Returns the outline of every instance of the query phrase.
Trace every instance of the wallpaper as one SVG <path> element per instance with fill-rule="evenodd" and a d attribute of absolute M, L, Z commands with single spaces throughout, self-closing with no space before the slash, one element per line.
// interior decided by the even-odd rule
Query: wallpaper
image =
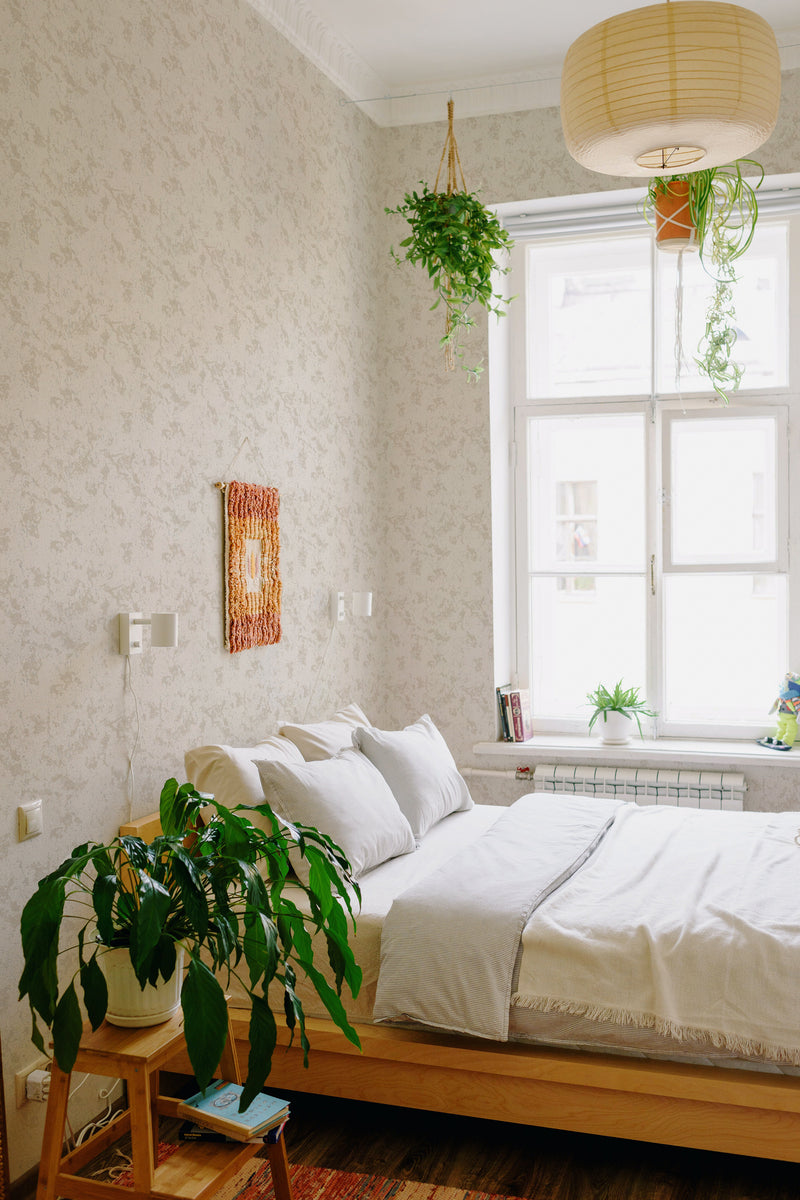
<path fill-rule="evenodd" d="M 20 904 L 70 848 L 89 838 L 106 839 L 126 817 L 152 811 L 167 777 L 184 778 L 183 750 L 215 740 L 246 746 L 273 732 L 279 720 L 323 717 L 353 699 L 380 721 L 382 524 L 382 406 L 378 329 L 378 248 L 383 226 L 375 205 L 380 133 L 244 1 L 119 0 L 9 0 L 0 12 L 6 128 L 3 294 L 6 298 L 2 412 L 3 667 L 2 841 L 0 1010 L 14 1178 L 38 1159 L 43 1112 L 37 1105 L 14 1108 L 13 1073 L 35 1059 L 27 1010 L 16 1001 Z M 283 637 L 279 644 L 231 655 L 223 647 L 221 499 L 214 482 L 231 478 L 279 490 Z M 117 612 L 178 610 L 180 629 L 178 649 L 150 649 L 132 660 L 131 693 L 117 646 Z M 375 618 L 345 621 L 330 638 L 328 599 L 330 589 L 375 591 Z M 45 835 L 18 844 L 15 806 L 38 795 L 44 799 Z M 74 1100 L 98 1112 L 97 1093 L 87 1086 Z M 127 759 L 138 737 L 132 784 Z"/>
<path fill-rule="evenodd" d="M 183 750 L 212 740 L 246 745 L 272 732 L 280 720 L 317 719 L 354 700 L 380 725 L 400 726 L 430 711 L 461 763 L 475 763 L 472 745 L 494 733 L 488 383 L 444 372 L 425 277 L 391 266 L 387 245 L 399 236 L 397 220 L 383 214 L 415 181 L 435 175 L 446 123 L 379 129 L 243 0 L 172 1 L 7 0 L 0 10 L 0 83 L 5 101 L 2 239 L 5 361 L 1 376 L 3 590 L 0 695 L 3 711 L 0 1013 L 13 1180 L 38 1161 L 44 1111 L 37 1105 L 13 1106 L 13 1073 L 34 1061 L 27 1012 L 17 1001 L 19 910 L 37 881 L 80 841 L 111 837 L 122 820 L 153 810 L 165 778 L 183 775 Z M 234 478 L 279 489 L 283 639 L 276 645 L 231 655 L 222 647 L 222 507 L 214 482 Z M 555 109 L 465 120 L 456 130 L 468 184 L 491 202 L 599 188 L 564 152 Z M 150 649 L 127 665 L 117 651 L 117 612 L 178 610 L 181 637 L 177 649 Z M 780 126 L 762 159 L 771 172 L 796 167 L 800 95 L 795 75 L 786 86 Z M 373 590 L 375 616 L 330 629 L 329 590 Z M 38 795 L 44 799 L 44 835 L 20 844 L 16 836 L 16 806 Z M 788 808 L 790 772 L 773 771 L 756 798 Z M 475 778 L 475 798 L 507 803 L 516 786 Z M 91 1084 L 76 1098 L 75 1121 L 99 1108 Z M 486 327 L 482 322 L 470 338 L 479 358 L 486 355 Z"/>

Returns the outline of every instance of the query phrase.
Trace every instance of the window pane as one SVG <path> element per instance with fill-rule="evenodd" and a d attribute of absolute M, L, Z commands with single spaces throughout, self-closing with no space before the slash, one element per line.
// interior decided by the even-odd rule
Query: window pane
<path fill-rule="evenodd" d="M 532 579 L 531 586 L 532 672 L 532 701 L 534 713 L 542 717 L 564 717 L 589 721 L 591 713 L 585 695 L 600 682 L 611 686 L 622 677 L 629 686 L 645 687 L 645 584 L 642 578 L 596 576 L 592 592 L 566 592 L 559 589 L 559 579 L 551 577 Z"/>
<path fill-rule="evenodd" d="M 787 287 L 788 227 L 785 222 L 769 222 L 761 220 L 757 226 L 753 241 L 743 257 L 736 262 L 737 280 L 733 288 L 737 338 L 731 358 L 745 368 L 739 390 L 784 387 L 788 382 L 787 327 L 788 299 Z M 683 316 L 682 327 L 683 361 L 680 389 L 686 392 L 710 390 L 709 380 L 697 370 L 694 360 L 705 328 L 706 310 L 714 285 L 695 252 L 683 254 Z M 677 392 L 675 369 L 677 256 L 659 252 L 656 257 L 658 299 L 657 304 L 657 388 L 661 394 Z"/>
<path fill-rule="evenodd" d="M 577 568 L 596 563 L 599 568 L 643 569 L 645 545 L 644 415 L 609 413 L 605 414 L 532 418 L 528 424 L 528 443 L 530 514 L 529 526 L 531 537 L 529 561 L 532 570 L 558 571 L 568 565 Z"/>
<path fill-rule="evenodd" d="M 775 488 L 776 422 L 774 417 L 737 417 L 726 414 L 717 419 L 675 419 L 671 421 L 671 461 L 670 466 L 672 562 L 680 565 L 773 562 L 776 556 L 776 497 Z"/>
<path fill-rule="evenodd" d="M 651 338 L 650 249 L 651 233 L 639 234 L 529 247 L 527 263 L 528 392 L 533 397 L 649 394 L 651 387 L 650 354 Z"/>
<path fill-rule="evenodd" d="M 769 712 L 787 668 L 785 657 L 786 580 L 784 576 L 732 575 L 672 575 L 665 578 L 665 646 L 666 720 L 684 723 L 758 724 L 767 728 L 773 719 Z"/>

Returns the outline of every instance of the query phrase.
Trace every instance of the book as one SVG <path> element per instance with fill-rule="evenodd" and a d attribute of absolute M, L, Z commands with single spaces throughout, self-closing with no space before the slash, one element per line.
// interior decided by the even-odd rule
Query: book
<path fill-rule="evenodd" d="M 515 743 L 525 741 L 533 736 L 533 729 L 531 716 L 529 691 L 525 689 L 519 689 L 510 692 L 510 701 Z"/>
<path fill-rule="evenodd" d="M 528 741 L 533 735 L 533 726 L 531 712 L 529 690 L 507 685 L 496 689 L 501 720 L 501 726 L 504 740 L 515 742 Z"/>
<path fill-rule="evenodd" d="M 248 1141 L 263 1135 L 288 1117 L 289 1107 L 287 1100 L 263 1092 L 258 1094 L 246 1110 L 240 1113 L 238 1107 L 243 1089 L 241 1085 L 223 1080 L 214 1080 L 204 1092 L 200 1092 L 178 1104 L 177 1115 L 193 1122 L 229 1135 L 235 1140 Z"/>
<path fill-rule="evenodd" d="M 241 1142 L 240 1138 L 234 1137 L 219 1130 L 201 1125 L 188 1119 L 182 1123 L 178 1131 L 179 1141 L 190 1141 L 224 1143 Z M 276 1144 L 280 1137 L 287 1122 L 287 1118 L 285 1118 L 262 1135 L 247 1140 L 252 1143 L 265 1144 Z"/>
<path fill-rule="evenodd" d="M 506 695 L 511 685 L 505 685 L 505 687 L 497 687 L 496 691 L 500 720 L 501 738 L 505 741 L 513 741 L 510 729 L 506 701 Z"/>

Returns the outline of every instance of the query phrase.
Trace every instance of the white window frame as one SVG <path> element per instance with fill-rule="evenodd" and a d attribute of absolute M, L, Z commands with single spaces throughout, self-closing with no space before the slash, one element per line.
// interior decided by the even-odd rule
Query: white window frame
<path fill-rule="evenodd" d="M 695 393 L 685 397 L 593 397 L 581 402 L 568 398 L 531 399 L 527 395 L 527 369 L 524 300 L 512 308 L 505 331 L 492 341 L 492 371 L 493 437 L 501 430 L 512 439 L 509 459 L 493 444 L 493 496 L 497 504 L 493 519 L 497 562 L 512 566 L 512 589 L 495 574 L 495 623 L 496 631 L 495 678 L 499 684 L 515 678 L 521 686 L 529 686 L 530 639 L 527 558 L 527 437 L 520 431 L 530 411 L 538 415 L 609 411 L 652 413 L 655 405 L 668 421 L 669 413 L 716 415 L 720 410 L 712 395 Z M 782 517 L 774 563 L 741 564 L 742 569 L 754 574 L 787 573 L 788 592 L 796 612 L 800 598 L 800 520 L 790 521 L 791 512 L 800 512 L 800 481 L 790 476 L 790 463 L 800 464 L 800 406 L 800 334 L 792 337 L 792 329 L 800 329 L 800 215 L 793 218 L 790 239 L 789 387 L 775 391 L 741 391 L 730 396 L 730 413 L 774 413 L 780 424 L 776 470 L 781 491 L 777 508 Z M 667 563 L 663 513 L 656 510 L 668 439 L 661 436 L 661 421 L 646 420 L 648 501 L 646 570 L 654 587 L 647 586 L 648 629 L 654 631 L 647 643 L 648 698 L 660 711 L 664 673 L 658 659 L 663 647 L 663 577 L 670 570 L 684 571 Z M 640 221 L 636 199 L 638 193 L 629 192 L 620 207 L 610 203 L 608 194 L 593 199 L 603 207 L 596 213 L 583 197 L 568 198 L 564 213 L 557 210 L 555 201 L 539 202 L 539 216 L 532 224 L 550 236 L 566 236 L 573 228 L 592 233 L 631 226 L 633 210 Z M 771 721 L 767 713 L 762 726 L 680 725 L 656 721 L 655 736 L 740 739 L 758 735 Z M 761 207 L 763 220 L 770 210 L 800 212 L 800 187 L 786 201 L 786 180 L 779 180 Z M 536 733 L 586 733 L 584 718 L 572 720 L 537 718 Z M 800 670 L 800 623 L 787 617 L 789 656 L 785 670 Z M 518 238 L 512 255 L 519 278 L 524 278 L 526 238 Z M 514 207 L 504 221 L 514 237 L 521 206 Z M 502 519 L 503 498 L 508 500 L 509 520 Z M 584 573 L 599 574 L 595 565 L 587 563 Z M 510 414 L 512 420 L 498 419 L 500 407 Z M 512 277 L 509 290 L 517 290 Z M 516 635 L 508 638 L 509 626 Z"/>

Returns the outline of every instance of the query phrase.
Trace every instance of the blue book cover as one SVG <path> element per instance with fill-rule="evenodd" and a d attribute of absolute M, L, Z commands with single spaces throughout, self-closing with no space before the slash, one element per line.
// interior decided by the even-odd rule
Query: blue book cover
<path fill-rule="evenodd" d="M 179 1115 L 242 1138 L 254 1137 L 282 1121 L 288 1114 L 288 1103 L 285 1099 L 265 1093 L 259 1093 L 246 1110 L 240 1113 L 238 1107 L 243 1089 L 241 1085 L 217 1079 L 211 1083 L 204 1093 L 200 1092 L 179 1104 L 178 1111 Z"/>

